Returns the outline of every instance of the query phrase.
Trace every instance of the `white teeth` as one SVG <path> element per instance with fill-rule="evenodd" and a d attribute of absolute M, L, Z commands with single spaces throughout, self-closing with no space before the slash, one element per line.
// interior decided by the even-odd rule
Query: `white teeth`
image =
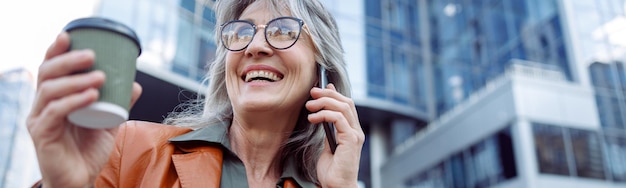
<path fill-rule="evenodd" d="M 251 82 L 253 78 L 265 78 L 270 80 L 273 81 L 271 82 L 280 80 L 280 79 L 276 74 L 272 72 L 266 71 L 254 70 L 256 71 L 251 71 L 246 74 L 245 78 L 245 82 Z"/>

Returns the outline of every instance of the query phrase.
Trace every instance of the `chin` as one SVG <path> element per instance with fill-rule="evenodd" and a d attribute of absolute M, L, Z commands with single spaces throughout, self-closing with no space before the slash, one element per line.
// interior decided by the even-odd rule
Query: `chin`
<path fill-rule="evenodd" d="M 245 100 L 241 101 L 240 105 L 241 109 L 245 109 L 245 111 L 269 111 L 276 110 L 279 106 L 279 101 L 273 100 L 267 100 L 266 101 L 267 97 L 262 97 L 258 97 L 250 98 L 249 100 Z M 263 100 L 258 100 L 260 99 L 265 99 Z"/>

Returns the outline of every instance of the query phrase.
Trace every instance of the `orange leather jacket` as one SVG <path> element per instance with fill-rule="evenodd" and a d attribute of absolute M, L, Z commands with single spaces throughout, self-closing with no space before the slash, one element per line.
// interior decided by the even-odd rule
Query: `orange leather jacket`
<path fill-rule="evenodd" d="M 197 145 L 193 144 L 183 145 L 174 145 L 167 140 L 191 131 L 191 129 L 146 122 L 130 121 L 119 128 L 115 146 L 107 163 L 95 183 L 95 187 L 210 187 L 219 188 L 222 166 L 222 148 L 215 146 Z M 293 180 L 286 180 L 283 186 L 284 188 L 299 187 Z"/>

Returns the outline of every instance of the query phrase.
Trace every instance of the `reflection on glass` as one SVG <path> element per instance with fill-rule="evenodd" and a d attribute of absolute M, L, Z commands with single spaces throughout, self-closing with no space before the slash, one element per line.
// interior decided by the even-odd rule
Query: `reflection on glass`
<path fill-rule="evenodd" d="M 492 184 L 497 181 L 496 178 L 498 178 L 498 174 L 502 171 L 497 153 L 498 153 L 496 140 L 492 136 L 484 141 L 479 143 L 472 148 L 472 155 L 474 160 L 476 176 L 476 185 L 480 187 L 485 187 Z"/>
<path fill-rule="evenodd" d="M 408 104 L 409 102 L 411 84 L 410 81 L 410 75 L 408 67 L 409 67 L 404 53 L 399 49 L 395 49 L 393 53 L 392 60 L 392 64 L 391 66 L 393 71 L 392 78 L 393 96 L 393 100 L 401 104 Z"/>
<path fill-rule="evenodd" d="M 414 108 L 421 111 L 426 110 L 426 94 L 422 92 L 427 85 L 422 83 L 427 80 L 424 76 L 424 71 L 421 67 L 423 63 L 420 52 L 422 52 L 419 32 L 414 32 L 420 30 L 419 17 L 417 9 L 418 1 L 392 0 L 387 1 L 373 0 L 365 0 L 365 12 L 366 16 L 365 29 L 367 81 L 367 91 L 368 97 L 382 99 L 400 105 Z"/>
<path fill-rule="evenodd" d="M 180 13 L 177 18 L 178 24 L 176 30 L 176 49 L 173 62 L 172 60 L 172 71 L 183 76 L 193 79 L 199 82 L 204 78 L 208 64 L 214 58 L 217 47 L 216 43 L 213 38 L 215 21 L 214 12 L 211 8 L 201 4 L 196 4 L 194 0 L 189 1 L 185 0 L 180 2 Z M 195 6 L 202 6 L 202 12 L 195 12 Z M 194 19 L 201 18 L 201 22 L 196 23 Z"/>
<path fill-rule="evenodd" d="M 600 142 L 597 134 L 593 132 L 589 131 L 582 130 L 568 129 L 571 141 L 572 149 L 574 156 L 576 167 L 576 172 L 579 177 L 583 177 L 601 179 L 605 179 L 604 170 L 604 163 L 601 148 Z"/>
<path fill-rule="evenodd" d="M 178 18 L 177 34 L 176 41 L 176 50 L 173 62 L 172 63 L 172 70 L 177 73 L 186 77 L 193 77 L 189 67 L 193 66 L 193 55 L 194 51 L 193 49 L 195 41 L 194 34 L 193 16 L 181 13 Z"/>
<path fill-rule="evenodd" d="M 569 80 L 571 77 L 562 30 L 556 0 L 519 0 L 497 1 L 451 1 L 427 0 L 429 13 L 427 26 L 429 30 L 430 50 L 434 67 L 435 87 L 437 91 L 436 96 L 441 96 L 436 99 L 437 109 L 437 114 L 440 115 L 455 107 L 460 101 L 464 101 L 473 93 L 481 89 L 491 80 L 503 74 L 513 58 L 528 60 L 546 64 L 556 65 Z M 461 83 L 449 82 L 456 78 L 463 78 Z"/>
<path fill-rule="evenodd" d="M 450 184 L 448 186 L 456 188 L 459 188 L 464 187 L 466 180 L 465 170 L 464 166 L 465 166 L 462 156 L 462 153 L 460 153 L 455 155 L 446 163 L 449 167 L 450 173 L 452 177 L 451 180 Z"/>
<path fill-rule="evenodd" d="M 441 164 L 417 174 L 406 183 L 407 187 L 450 187 L 454 188 L 475 187 L 490 187 L 518 176 L 514 158 L 512 141 L 510 135 L 510 127 L 506 129 L 484 139 L 466 149 L 443 160 L 443 164 Z M 444 183 L 440 183 L 443 179 Z"/>
<path fill-rule="evenodd" d="M 440 188 L 446 187 L 445 184 L 443 165 L 440 164 L 426 173 L 416 178 L 411 180 L 407 183 L 407 187 L 410 188 Z"/>
<path fill-rule="evenodd" d="M 613 129 L 626 129 L 625 125 L 626 119 L 626 101 L 623 100 L 623 93 L 626 93 L 626 72 L 624 68 L 623 63 L 619 62 L 612 63 L 594 62 L 589 67 L 590 77 L 595 90 L 596 97 L 595 97 L 598 108 L 598 115 L 600 119 L 602 127 Z"/>
<path fill-rule="evenodd" d="M 626 182 L 626 136 L 622 135 L 619 136 L 615 135 L 607 135 L 605 138 L 605 146 L 606 150 L 605 153 L 607 162 L 605 164 L 609 172 L 608 174 L 612 176 L 613 181 L 622 182 Z"/>
<path fill-rule="evenodd" d="M 542 173 L 555 174 L 565 175 L 569 175 L 568 167 L 564 141 L 562 129 L 560 127 L 552 126 L 541 124 L 534 124 L 533 127 L 535 145 L 539 171 Z"/>

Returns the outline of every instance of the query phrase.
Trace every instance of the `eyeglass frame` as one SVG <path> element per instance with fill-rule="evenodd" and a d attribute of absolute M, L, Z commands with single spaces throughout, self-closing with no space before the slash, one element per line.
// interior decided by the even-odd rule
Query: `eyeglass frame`
<path fill-rule="evenodd" d="M 246 20 L 232 20 L 224 23 L 220 25 L 220 36 L 223 36 L 224 29 L 226 25 L 236 22 L 241 22 L 246 23 L 251 25 L 254 30 L 254 33 L 251 38 L 249 42 L 242 48 L 237 50 L 233 50 L 227 47 L 223 37 L 219 37 L 223 47 L 230 51 L 241 51 L 247 48 L 251 44 L 260 28 L 263 28 L 264 36 L 266 42 L 273 48 L 278 50 L 282 50 L 287 49 L 291 47 L 296 44 L 299 39 L 304 27 L 304 32 L 310 35 L 309 31 L 307 26 L 302 19 L 294 17 L 288 16 L 282 16 L 273 19 L 267 22 L 267 24 L 261 25 L 255 25 L 252 21 Z M 299 30 L 298 35 L 293 43 L 286 47 L 282 48 L 278 48 L 273 45 L 268 39 L 267 34 L 267 26 L 271 23 L 275 21 L 281 19 L 289 19 L 297 21 L 299 25 Z"/>

